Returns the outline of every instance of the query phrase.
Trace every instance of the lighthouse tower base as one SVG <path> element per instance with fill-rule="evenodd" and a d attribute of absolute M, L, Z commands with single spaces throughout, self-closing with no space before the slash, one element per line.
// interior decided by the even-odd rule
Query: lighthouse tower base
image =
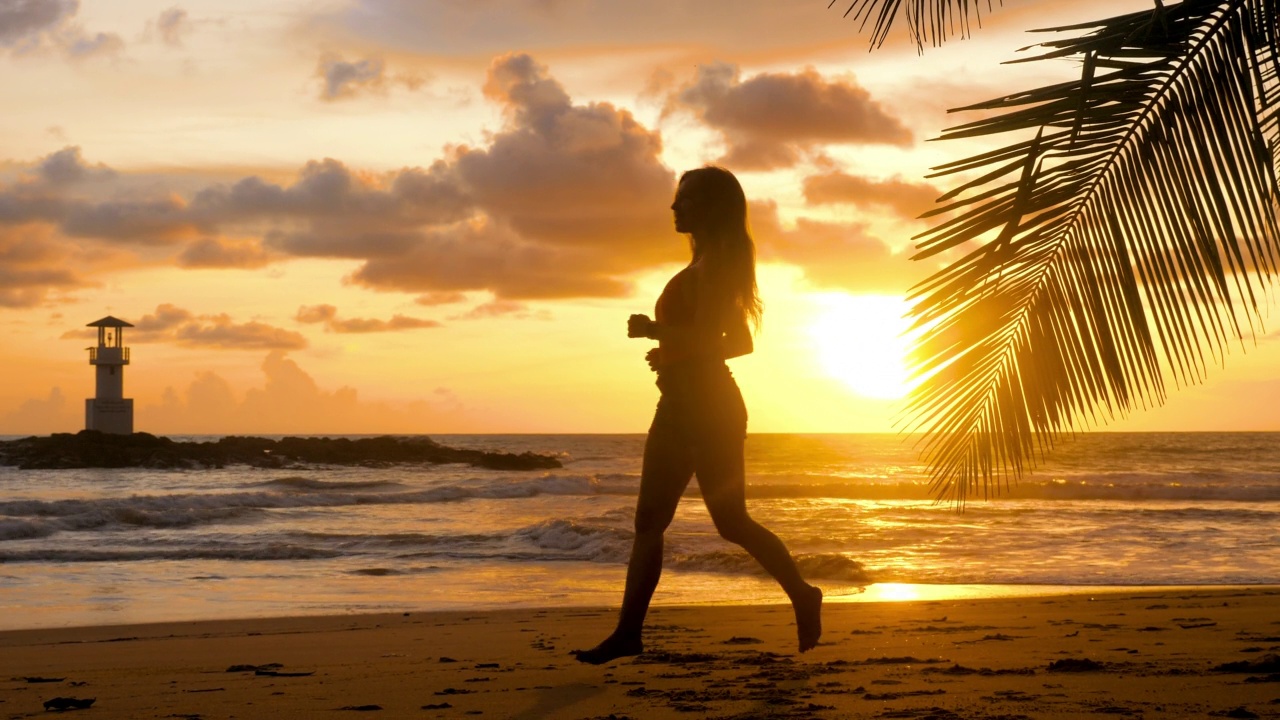
<path fill-rule="evenodd" d="M 133 434 L 133 399 L 108 399 L 99 398 L 85 400 L 85 429 L 114 434 Z"/>

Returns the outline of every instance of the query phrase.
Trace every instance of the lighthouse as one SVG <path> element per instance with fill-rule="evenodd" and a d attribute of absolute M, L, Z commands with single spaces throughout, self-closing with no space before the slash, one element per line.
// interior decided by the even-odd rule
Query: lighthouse
<path fill-rule="evenodd" d="M 115 434 L 131 434 L 133 430 L 133 399 L 123 398 L 123 368 L 130 363 L 129 348 L 123 345 L 123 328 L 134 326 L 111 315 L 86 325 L 98 328 L 98 346 L 88 348 L 90 354 L 89 361 L 96 369 L 95 398 L 86 399 L 85 412 L 85 429 Z"/>

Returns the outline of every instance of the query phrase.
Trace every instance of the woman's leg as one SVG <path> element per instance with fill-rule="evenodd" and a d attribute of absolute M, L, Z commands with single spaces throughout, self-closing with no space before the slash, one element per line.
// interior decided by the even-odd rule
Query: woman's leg
<path fill-rule="evenodd" d="M 635 517 L 635 533 L 627 573 L 623 600 L 616 629 L 609 637 L 594 648 L 574 653 L 580 661 L 598 665 L 620 657 L 639 654 L 643 649 L 641 634 L 650 601 L 660 578 L 663 558 L 663 534 L 673 518 L 680 499 L 693 474 L 692 456 L 679 434 L 666 423 L 664 414 L 659 412 L 646 440 L 640 488 Z"/>
<path fill-rule="evenodd" d="M 704 438 L 695 448 L 695 470 L 705 503 L 716 527 L 722 537 L 744 548 L 782 587 L 792 602 L 796 617 L 800 653 L 815 647 L 821 634 L 821 590 L 805 582 L 784 543 L 773 533 L 750 517 L 745 507 L 745 480 L 743 434 L 736 432 L 723 432 Z"/>

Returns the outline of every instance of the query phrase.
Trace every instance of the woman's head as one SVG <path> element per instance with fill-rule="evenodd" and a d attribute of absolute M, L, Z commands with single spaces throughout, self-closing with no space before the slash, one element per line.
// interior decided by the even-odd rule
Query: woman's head
<path fill-rule="evenodd" d="M 715 166 L 705 166 L 684 173 L 680 178 L 675 199 L 672 206 L 675 216 L 677 232 L 693 233 L 696 241 L 716 242 L 722 236 L 746 233 L 747 211 L 745 195 L 736 177 L 726 169 Z"/>
<path fill-rule="evenodd" d="M 759 325 L 762 309 L 755 278 L 755 249 L 748 227 L 746 197 L 739 182 L 731 172 L 718 166 L 705 166 L 684 173 L 680 179 L 672 206 L 677 231 L 692 234 L 695 257 L 707 263 L 711 271 L 722 280 L 732 294 L 735 305 L 752 324 Z"/>

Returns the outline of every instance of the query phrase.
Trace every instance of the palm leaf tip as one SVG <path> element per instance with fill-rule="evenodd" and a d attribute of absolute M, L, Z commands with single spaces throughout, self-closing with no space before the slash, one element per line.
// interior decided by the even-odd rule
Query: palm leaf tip
<path fill-rule="evenodd" d="M 952 37 L 964 38 L 970 36 L 973 25 L 981 26 L 983 7 L 989 15 L 1002 0 L 971 0 L 834 0 L 830 0 L 828 8 L 844 6 L 843 17 L 855 20 L 861 33 L 871 24 L 870 41 L 871 50 L 881 47 L 895 24 L 904 23 L 910 37 L 921 53 L 926 45 L 938 47 Z"/>

